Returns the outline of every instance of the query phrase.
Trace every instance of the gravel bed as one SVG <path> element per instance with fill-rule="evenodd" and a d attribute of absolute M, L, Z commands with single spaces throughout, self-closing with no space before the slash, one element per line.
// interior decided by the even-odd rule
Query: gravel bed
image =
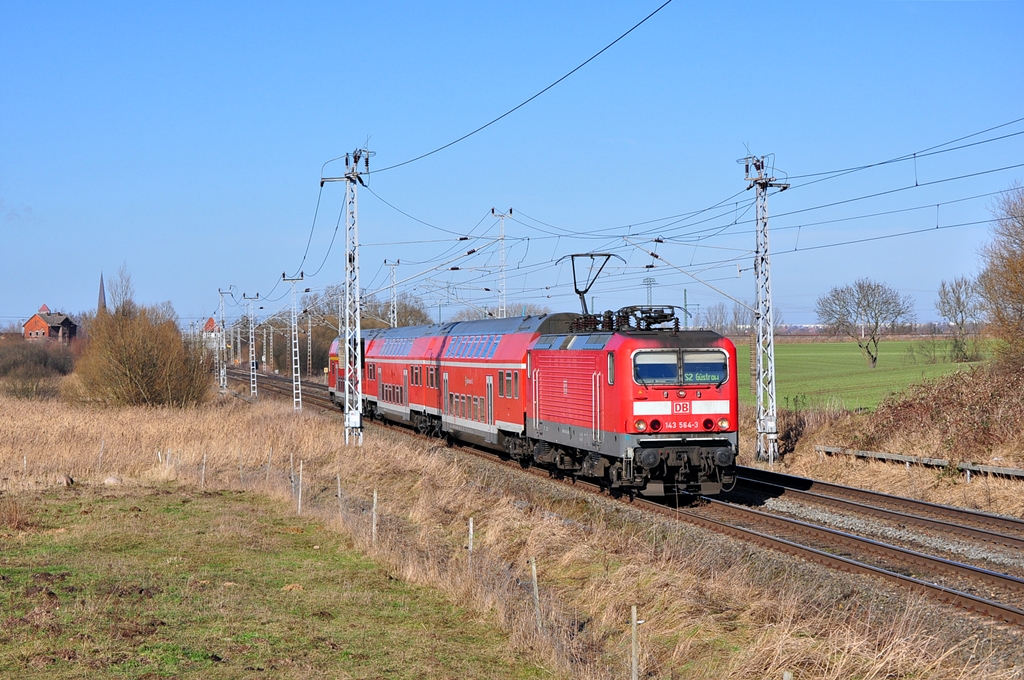
<path fill-rule="evenodd" d="M 1019 551 L 983 543 L 969 542 L 959 538 L 934 534 L 923 531 L 900 527 L 876 518 L 866 519 L 852 515 L 840 514 L 817 506 L 789 501 L 779 498 L 773 498 L 766 501 L 763 506 L 767 510 L 786 514 L 804 520 L 863 535 L 876 536 L 887 540 L 914 544 L 960 556 L 978 562 L 985 562 L 1024 571 L 1024 555 Z"/>

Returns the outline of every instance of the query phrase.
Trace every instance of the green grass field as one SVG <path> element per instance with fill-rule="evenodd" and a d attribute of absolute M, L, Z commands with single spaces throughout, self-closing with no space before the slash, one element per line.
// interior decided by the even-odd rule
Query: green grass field
<path fill-rule="evenodd" d="M 777 402 L 780 408 L 792 408 L 798 398 L 801 406 L 818 407 L 828 404 L 848 409 L 875 408 L 881 400 L 915 382 L 944 375 L 965 368 L 964 364 L 945 363 L 927 364 L 919 359 L 914 364 L 907 355 L 918 345 L 918 341 L 892 340 L 879 344 L 879 359 L 876 368 L 871 369 L 856 344 L 852 342 L 818 343 L 795 343 L 775 342 Z M 740 378 L 740 399 L 742 404 L 754 405 L 754 395 L 750 393 L 749 346 L 737 346 Z"/>
<path fill-rule="evenodd" d="M 74 489 L 2 498 L 0 506 L 0 598 L 0 676 L 26 678 L 272 677 L 277 678 L 532 678 L 543 673 L 510 651 L 506 634 L 454 605 L 435 591 L 401 582 L 347 546 L 343 537 L 307 519 L 294 517 L 284 504 L 253 494 L 236 492 L 202 493 L 168 486 L 154 489 Z M 28 522 L 11 531 L 13 510 Z"/>

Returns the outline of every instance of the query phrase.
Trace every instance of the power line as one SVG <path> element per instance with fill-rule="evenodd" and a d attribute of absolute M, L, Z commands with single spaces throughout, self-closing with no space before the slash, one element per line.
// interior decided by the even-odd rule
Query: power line
<path fill-rule="evenodd" d="M 934 232 L 940 230 L 991 223 L 991 219 L 930 227 L 915 230 L 911 230 L 897 233 L 851 240 L 847 241 L 801 248 L 785 251 L 776 251 L 775 255 L 798 252 L 802 252 L 842 246 L 862 243 L 887 239 L 902 236 L 930 232 Z"/>
<path fill-rule="evenodd" d="M 834 176 L 839 176 L 871 168 L 898 162 L 903 162 L 940 153 L 944 153 L 1003 139 L 1017 135 L 1024 134 L 1022 131 L 978 142 L 940 151 L 935 151 L 946 146 L 1020 122 L 1024 121 L 1023 117 L 951 140 L 931 147 L 883 161 L 831 171 L 794 175 L 788 179 L 828 176 L 823 179 L 830 179 Z M 810 182 L 799 186 L 806 186 L 815 182 Z"/>
<path fill-rule="evenodd" d="M 498 122 L 539 97 L 581 69 L 623 39 L 650 19 L 673 1 L 667 0 L 665 2 L 632 27 L 592 56 L 552 83 L 524 101 L 489 122 L 458 138 L 433 150 L 402 162 L 373 171 L 375 174 L 407 165 L 437 153 L 454 145 L 468 138 Z"/>

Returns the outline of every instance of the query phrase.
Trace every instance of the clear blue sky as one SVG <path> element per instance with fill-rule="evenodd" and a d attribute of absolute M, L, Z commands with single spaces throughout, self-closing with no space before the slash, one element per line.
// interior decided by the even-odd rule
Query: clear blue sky
<path fill-rule="evenodd" d="M 363 285 L 370 292 L 387 283 L 384 259 L 401 261 L 399 280 L 425 272 L 402 286 L 448 316 L 463 300 L 494 307 L 498 276 L 497 225 L 489 210 L 514 208 L 507 225 L 509 307 L 529 301 L 564 310 L 578 310 L 562 255 L 596 249 L 615 251 L 629 264 L 610 268 L 592 293 L 601 309 L 645 302 L 644 277 L 656 278 L 655 302 L 709 304 L 726 299 L 663 264 L 644 270 L 652 260 L 621 238 L 630 233 L 645 248 L 659 235 L 658 253 L 738 299 L 754 299 L 752 210 L 738 157 L 774 154 L 777 177 L 792 176 L 793 189 L 770 198 L 774 302 L 788 323 L 813 323 L 814 300 L 830 288 L 868 275 L 915 297 L 920 320 L 935 319 L 933 303 L 940 280 L 976 274 L 994 193 L 1024 177 L 1024 159 L 1024 120 L 951 145 L 1002 139 L 807 184 L 805 175 L 890 160 L 1024 117 L 1024 2 L 694 3 L 675 0 L 644 25 L 559 85 L 494 126 L 428 159 L 370 176 L 370 188 L 382 199 L 441 231 L 411 220 L 366 191 L 359 196 Z M 323 162 L 367 143 L 374 152 L 371 170 L 403 161 L 447 143 L 512 108 L 581 63 L 657 7 L 655 2 L 526 2 L 509 3 L 308 3 L 296 9 L 261 3 L 1 3 L 0 13 L 0 207 L 3 255 L 0 270 L 0 324 L 24 320 L 43 303 L 72 313 L 95 307 L 100 270 L 109 278 L 127 264 L 142 303 L 172 302 L 186 324 L 216 311 L 218 287 L 267 296 L 267 312 L 288 305 L 280 273 L 323 269 L 306 283 L 317 290 L 343 279 L 342 239 L 327 253 L 345 191 L 341 183 L 318 187 Z M 813 247 L 918 230 L 922 233 L 835 247 Z M 439 269 L 429 269 L 474 246 L 481 252 Z M 726 199 L 724 206 L 683 221 L 665 218 L 708 208 Z M 302 260 L 319 195 L 320 208 L 306 261 Z"/>

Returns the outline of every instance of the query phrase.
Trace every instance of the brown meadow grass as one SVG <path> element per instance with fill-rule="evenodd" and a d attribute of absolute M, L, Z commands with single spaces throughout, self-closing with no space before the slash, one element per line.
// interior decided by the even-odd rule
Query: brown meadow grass
<path fill-rule="evenodd" d="M 859 577 L 846 576 L 665 519 L 651 517 L 627 506 L 502 468 L 436 444 L 410 439 L 403 433 L 370 426 L 363 447 L 344 447 L 341 419 L 311 411 L 294 414 L 289 403 L 262 400 L 254 405 L 226 397 L 196 409 L 137 408 L 101 409 L 60 403 L 17 401 L 0 397 L 0 474 L 5 497 L 24 498 L 23 492 L 54 484 L 60 474 L 71 475 L 79 484 L 98 485 L 112 475 L 133 486 L 168 481 L 211 489 L 246 489 L 297 502 L 290 460 L 297 474 L 302 461 L 302 509 L 345 534 L 397 578 L 436 587 L 481 618 L 497 618 L 518 648 L 527 649 L 556 676 L 591 679 L 628 675 L 630 605 L 637 605 L 641 616 L 642 678 L 780 678 L 787 669 L 797 678 L 1019 678 L 1018 634 Z M 543 628 L 537 631 L 529 577 L 529 559 L 538 561 Z M 379 495 L 378 542 L 370 540 L 370 499 L 375 488 Z M 468 563 L 467 522 L 472 516 L 476 530 L 472 568 Z"/>

